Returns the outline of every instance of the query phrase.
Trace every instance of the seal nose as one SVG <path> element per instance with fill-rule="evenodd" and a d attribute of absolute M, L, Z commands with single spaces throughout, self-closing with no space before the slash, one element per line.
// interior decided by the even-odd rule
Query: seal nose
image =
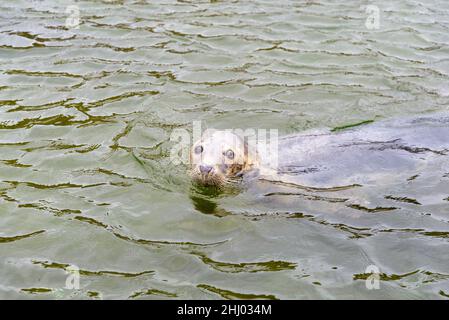
<path fill-rule="evenodd" d="M 206 165 L 200 165 L 199 168 L 201 173 L 203 174 L 207 174 L 211 172 L 212 168 L 212 166 Z"/>

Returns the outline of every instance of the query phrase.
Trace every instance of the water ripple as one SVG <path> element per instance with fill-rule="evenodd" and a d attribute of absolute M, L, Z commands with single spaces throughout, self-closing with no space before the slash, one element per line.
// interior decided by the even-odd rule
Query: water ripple
<path fill-rule="evenodd" d="M 193 192 L 184 166 L 170 164 L 171 134 L 175 128 L 191 131 L 192 121 L 201 120 L 204 128 L 276 128 L 281 136 L 318 128 L 334 128 L 335 135 L 348 128 L 357 131 L 379 119 L 448 110 L 449 49 L 447 1 L 376 1 L 381 17 L 379 29 L 366 29 L 366 9 L 357 2 L 311 1 L 306 2 L 278 1 L 83 1 L 73 3 L 80 8 L 80 28 L 69 28 L 65 3 L 46 0 L 0 3 L 0 219 L 4 233 L 0 255 L 15 261 L 32 260 L 42 267 L 29 270 L 18 262 L 2 264 L 2 285 L 21 299 L 31 294 L 56 297 L 60 290 L 44 273 L 46 269 L 66 271 L 70 264 L 49 261 L 65 261 L 92 266 L 82 272 L 90 279 L 82 298 L 222 298 L 231 299 L 322 298 L 376 298 L 376 292 L 359 289 L 352 280 L 364 280 L 366 264 L 379 264 L 386 269 L 381 279 L 388 282 L 392 298 L 405 298 L 412 290 L 428 298 L 447 298 L 448 276 L 443 272 L 447 259 L 449 184 L 448 149 L 417 145 L 404 146 L 394 142 L 383 146 L 416 157 L 431 157 L 437 163 L 430 168 L 425 165 L 405 173 L 386 190 L 383 182 L 356 183 L 334 182 L 325 186 L 263 179 L 257 192 L 250 186 L 220 196 Z M 300 177 L 318 170 L 313 165 L 284 167 L 282 173 Z M 95 250 L 77 250 L 74 241 L 95 242 Z M 396 272 L 404 262 L 410 271 Z M 9 293 L 0 292 L 0 298 L 10 298 Z M 364 260 L 355 253 L 366 252 Z"/>

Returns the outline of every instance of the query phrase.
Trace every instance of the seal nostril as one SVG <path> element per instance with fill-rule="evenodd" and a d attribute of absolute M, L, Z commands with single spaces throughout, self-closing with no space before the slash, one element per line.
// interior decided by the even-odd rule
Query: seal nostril
<path fill-rule="evenodd" d="M 206 165 L 200 165 L 199 168 L 201 173 L 206 174 L 210 172 L 211 172 L 212 168 L 212 166 Z"/>

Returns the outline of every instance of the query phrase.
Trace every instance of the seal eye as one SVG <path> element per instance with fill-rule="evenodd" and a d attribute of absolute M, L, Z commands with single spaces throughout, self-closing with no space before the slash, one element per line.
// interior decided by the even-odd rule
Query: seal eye
<path fill-rule="evenodd" d="M 195 154 L 199 154 L 203 152 L 203 148 L 200 144 L 199 146 L 196 146 L 194 150 Z"/>
<path fill-rule="evenodd" d="M 230 160 L 234 159 L 234 152 L 230 149 L 225 152 L 225 155 L 228 159 L 232 159 Z"/>

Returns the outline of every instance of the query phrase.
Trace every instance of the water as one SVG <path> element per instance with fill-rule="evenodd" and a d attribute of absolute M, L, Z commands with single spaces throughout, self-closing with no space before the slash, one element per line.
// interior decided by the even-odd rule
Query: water
<path fill-rule="evenodd" d="M 170 135 L 175 128 L 191 129 L 193 120 L 201 120 L 204 126 L 218 128 L 278 128 L 281 135 L 298 133 L 310 128 L 337 127 L 365 121 L 447 110 L 449 99 L 449 3 L 445 1 L 376 1 L 380 14 L 379 29 L 367 29 L 365 7 L 371 1 L 176 1 L 2 1 L 0 5 L 0 298 L 102 299 L 135 298 L 255 298 L 278 299 L 307 298 L 447 298 L 449 294 L 448 242 L 449 232 L 447 175 L 429 181 L 427 197 L 413 194 L 413 187 L 390 196 L 415 198 L 420 204 L 389 199 L 398 210 L 374 212 L 328 200 L 338 195 L 318 195 L 309 190 L 275 205 L 267 201 L 255 202 L 251 190 L 210 195 L 192 190 L 185 167 L 170 164 Z M 368 290 L 365 283 L 371 264 L 381 271 L 379 290 Z M 70 268 L 80 268 L 80 289 L 65 288 Z M 75 4 L 81 13 L 79 29 L 73 28 L 76 18 L 67 6 Z"/>

